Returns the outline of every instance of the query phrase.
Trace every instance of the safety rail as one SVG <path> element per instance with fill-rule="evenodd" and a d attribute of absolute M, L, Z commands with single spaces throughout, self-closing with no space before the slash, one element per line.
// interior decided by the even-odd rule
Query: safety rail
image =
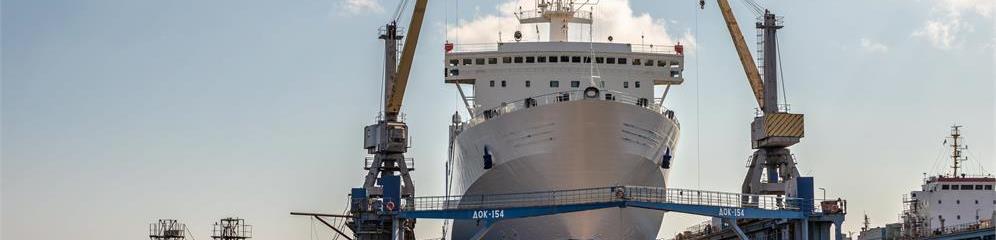
<path fill-rule="evenodd" d="M 635 53 L 663 54 L 674 55 L 681 55 L 677 49 L 682 48 L 681 45 L 653 44 L 639 44 L 625 43 L 603 42 L 590 42 L 594 44 L 616 44 L 629 46 L 630 52 Z M 509 44 L 505 42 L 498 42 L 494 43 L 462 43 L 458 44 L 452 43 L 447 43 L 448 53 L 468 53 L 491 52 L 497 52 L 505 44 Z M 522 43 L 545 43 L 541 41 L 523 41 L 512 43 L 510 44 Z M 587 52 L 584 54 L 591 54 Z"/>
<path fill-rule="evenodd" d="M 408 169 L 408 171 L 414 171 L 415 167 L 415 162 L 413 158 L 404 158 L 405 164 Z M 374 159 L 374 157 L 365 157 L 364 160 L 364 168 L 365 170 L 369 170 L 372 166 Z"/>
<path fill-rule="evenodd" d="M 504 114 L 524 109 L 556 103 L 582 100 L 611 101 L 624 103 L 639 106 L 664 115 L 673 120 L 677 123 L 678 122 L 672 111 L 662 107 L 657 99 L 640 98 L 616 91 L 608 90 L 602 90 L 599 96 L 592 98 L 584 97 L 584 90 L 573 90 L 569 91 L 556 92 L 523 99 L 511 102 L 502 103 L 499 107 L 479 111 L 468 121 L 468 126 L 476 125 L 484 122 L 490 119 L 498 117 Z"/>
<path fill-rule="evenodd" d="M 966 223 L 955 225 L 950 226 L 946 226 L 942 228 L 933 230 L 929 232 L 929 236 L 937 236 L 957 234 L 976 231 L 992 229 L 996 229 L 996 225 L 991 222 L 994 220 L 987 220 L 989 221 L 982 220 L 984 221 Z"/>
<path fill-rule="evenodd" d="M 409 210 L 417 210 L 421 211 L 432 210 L 485 209 L 516 208 L 546 206 L 555 206 L 633 201 L 652 203 L 741 208 L 749 208 L 769 210 L 799 210 L 802 200 L 797 198 L 789 198 L 770 195 L 757 195 L 655 187 L 629 186 L 593 188 L 544 192 L 502 194 L 426 197 L 416 197 L 413 205 L 402 205 L 402 211 Z"/>
<path fill-rule="evenodd" d="M 567 7 L 567 9 L 551 9 L 551 11 L 555 11 L 561 13 L 573 13 L 569 19 L 582 19 L 590 21 L 592 17 L 592 13 L 590 11 L 575 9 L 569 9 L 572 7 Z M 531 19 L 544 18 L 543 11 L 545 10 L 536 9 L 524 10 L 520 9 L 520 11 L 514 13 L 517 18 L 521 20 L 526 19 Z"/>

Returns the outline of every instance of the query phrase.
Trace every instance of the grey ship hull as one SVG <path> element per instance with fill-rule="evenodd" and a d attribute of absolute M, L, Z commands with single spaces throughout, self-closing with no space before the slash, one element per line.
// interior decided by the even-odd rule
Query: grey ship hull
<path fill-rule="evenodd" d="M 678 123 L 659 113 L 635 105 L 611 101 L 583 100 L 552 104 L 511 112 L 467 128 L 454 141 L 454 191 L 464 195 L 531 192 L 625 185 L 666 187 L 668 170 L 661 166 L 665 152 L 673 151 L 678 135 Z M 626 208 L 622 209 L 606 209 L 521 219 L 499 220 L 486 234 L 484 239 L 655 239 L 662 222 L 663 212 Z M 468 239 L 481 229 L 477 221 L 455 221 L 452 239 Z M 484 169 L 483 156 L 486 147 L 494 160 L 492 169 Z"/>

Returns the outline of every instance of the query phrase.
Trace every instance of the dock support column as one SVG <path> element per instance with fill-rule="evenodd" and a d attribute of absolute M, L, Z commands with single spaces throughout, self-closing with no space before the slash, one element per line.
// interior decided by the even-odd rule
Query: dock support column
<path fill-rule="evenodd" d="M 809 222 L 808 218 L 804 218 L 806 219 L 801 220 L 800 224 L 801 224 L 802 231 L 802 235 L 801 239 L 803 240 L 807 240 L 811 239 L 808 237 L 810 236 L 809 231 Z"/>
<path fill-rule="evenodd" d="M 749 240 L 749 239 L 743 231 L 737 224 L 737 222 L 735 218 L 729 218 L 731 219 L 726 219 L 737 235 L 741 240 Z"/>
<path fill-rule="evenodd" d="M 402 224 L 400 224 L 401 221 L 402 220 L 396 217 L 394 219 L 393 217 L 391 231 L 392 240 L 402 240 L 405 238 L 402 236 L 404 231 L 401 230 Z"/>

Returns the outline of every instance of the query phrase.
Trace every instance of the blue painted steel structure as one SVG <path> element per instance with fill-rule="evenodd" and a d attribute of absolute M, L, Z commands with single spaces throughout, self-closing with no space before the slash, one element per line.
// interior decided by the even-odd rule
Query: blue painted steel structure
<path fill-rule="evenodd" d="M 733 224 L 739 219 L 780 219 L 807 223 L 811 220 L 831 216 L 820 212 L 813 205 L 812 178 L 800 178 L 800 183 L 797 187 L 805 198 L 792 198 L 768 195 L 757 195 L 668 188 L 629 186 L 621 186 L 544 192 L 442 197 L 417 197 L 412 205 L 404 205 L 394 211 L 383 211 L 379 213 L 397 219 L 447 219 L 478 220 L 489 225 L 502 220 L 542 216 L 607 208 L 625 208 L 632 207 L 653 210 L 691 214 L 725 219 Z M 739 233 L 744 233 L 734 224 L 730 225 Z M 483 235 L 490 228 L 485 228 L 479 235 Z M 802 236 L 810 236 L 804 229 Z"/>

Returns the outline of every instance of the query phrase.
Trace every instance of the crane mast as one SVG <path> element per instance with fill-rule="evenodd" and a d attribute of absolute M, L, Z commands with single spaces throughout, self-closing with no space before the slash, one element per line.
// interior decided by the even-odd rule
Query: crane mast
<path fill-rule="evenodd" d="M 763 79 L 752 57 L 728 0 L 717 0 L 717 2 L 751 88 L 762 114 L 756 117 L 751 124 L 751 138 L 752 148 L 756 149 L 747 165 L 749 169 L 742 186 L 742 192 L 752 194 L 773 194 L 797 197 L 796 180 L 799 176 L 795 161 L 788 147 L 798 143 L 804 135 L 804 119 L 802 114 L 793 114 L 778 108 L 778 63 L 777 30 L 782 29 L 778 17 L 766 9 L 762 18 L 755 26 L 763 32 L 764 76 Z M 743 199 L 747 203 L 757 199 Z M 700 5 L 704 6 L 704 0 L 700 0 Z"/>

